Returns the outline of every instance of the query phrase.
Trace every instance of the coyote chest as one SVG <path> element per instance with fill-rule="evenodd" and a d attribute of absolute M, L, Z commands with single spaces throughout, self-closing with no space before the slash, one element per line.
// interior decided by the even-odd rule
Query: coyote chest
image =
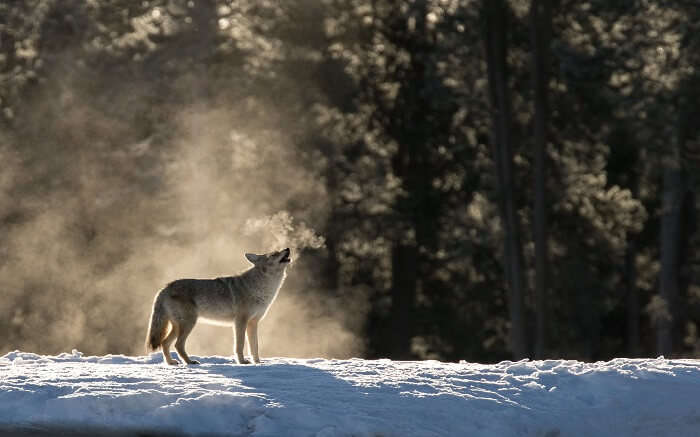
<path fill-rule="evenodd" d="M 272 277 L 249 275 L 216 278 L 210 286 L 217 291 L 210 294 L 200 295 L 194 300 L 198 310 L 198 315 L 202 322 L 211 324 L 224 325 L 232 325 L 237 316 L 262 319 L 274 301 L 284 280 L 284 275 L 277 275 Z"/>

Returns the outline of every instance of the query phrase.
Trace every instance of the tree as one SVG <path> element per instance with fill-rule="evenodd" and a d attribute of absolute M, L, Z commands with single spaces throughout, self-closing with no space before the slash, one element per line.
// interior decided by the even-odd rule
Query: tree
<path fill-rule="evenodd" d="M 680 61 L 680 67 L 687 73 L 679 82 L 676 97 L 677 119 L 675 125 L 674 137 L 663 159 L 663 178 L 660 241 L 660 258 L 659 293 L 654 302 L 653 316 L 656 322 L 656 352 L 667 356 L 675 353 L 679 348 L 678 340 L 687 311 L 682 308 L 681 301 L 685 297 L 690 281 L 688 269 L 689 250 L 693 235 L 697 227 L 695 212 L 695 189 L 690 174 L 698 158 L 696 153 L 698 130 L 695 123 L 698 106 L 697 100 L 700 95 L 700 75 L 686 65 L 693 65 L 698 59 L 697 49 L 700 45 L 697 39 L 693 25 L 689 24 L 681 47 L 683 51 Z M 688 11 L 687 16 L 692 17 L 700 11 L 696 8 Z"/>
<path fill-rule="evenodd" d="M 547 133 L 548 123 L 548 93 L 549 83 L 548 66 L 549 58 L 548 54 L 550 41 L 552 13 L 551 0 L 532 0 L 530 10 L 532 49 L 532 77 L 535 106 L 534 129 L 535 156 L 534 179 L 534 228 L 535 258 L 535 308 L 536 320 L 535 343 L 535 357 L 540 358 L 544 356 L 546 348 L 547 281 L 548 267 L 547 209 L 546 194 L 547 165 L 546 158 L 548 137 Z"/>
<path fill-rule="evenodd" d="M 508 50 L 508 22 L 509 8 L 504 0 L 484 0 L 482 4 L 484 23 L 484 39 L 488 70 L 489 93 L 491 100 L 492 122 L 492 151 L 497 179 L 501 220 L 504 230 L 504 268 L 509 294 L 510 332 L 510 345 L 513 355 L 517 359 L 527 356 L 528 347 L 526 337 L 524 300 L 525 290 L 523 275 L 523 261 L 521 241 L 514 190 L 513 163 L 513 152 L 511 140 L 511 105 L 508 78 L 507 54 Z"/>

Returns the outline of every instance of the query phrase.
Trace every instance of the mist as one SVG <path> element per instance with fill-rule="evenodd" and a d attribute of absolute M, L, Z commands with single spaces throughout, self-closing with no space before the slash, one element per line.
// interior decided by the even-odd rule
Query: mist
<path fill-rule="evenodd" d="M 353 297 L 353 303 L 319 289 L 314 259 L 325 250 L 324 237 L 313 228 L 325 221 L 329 201 L 316 171 L 299 152 L 286 114 L 265 102 L 275 96 L 242 97 L 225 91 L 201 95 L 202 88 L 215 85 L 186 71 L 167 82 L 144 73 L 122 80 L 118 71 L 95 78 L 93 72 L 80 66 L 80 57 L 68 49 L 55 57 L 53 67 L 40 91 L 23 101 L 17 115 L 23 122 L 1 138 L 0 208 L 3 212 L 0 239 L 0 333 L 0 353 L 15 349 L 51 354 L 76 348 L 87 354 L 141 354 L 153 296 L 169 282 L 181 278 L 208 278 L 235 274 L 249 268 L 244 252 L 262 253 L 291 246 L 293 262 L 282 290 L 261 326 L 261 356 L 342 357 L 362 355 L 364 346 L 358 334 L 363 324 L 363 304 Z M 232 330 L 198 324 L 188 342 L 193 354 L 231 355 Z"/>
<path fill-rule="evenodd" d="M 170 280 L 234 275 L 250 267 L 243 255 L 291 247 L 293 261 L 279 296 L 261 326 L 261 355 L 496 361 L 529 357 L 596 360 L 624 356 L 700 356 L 700 235 L 698 224 L 700 129 L 692 122 L 700 97 L 698 10 L 683 2 L 647 2 L 635 8 L 612 2 L 415 1 L 113 0 L 35 0 L 0 3 L 0 268 L 0 348 L 53 354 L 75 348 L 89 354 L 141 354 L 152 299 Z M 232 353 L 230 329 L 199 325 L 188 341 L 189 351 L 202 355 Z"/>

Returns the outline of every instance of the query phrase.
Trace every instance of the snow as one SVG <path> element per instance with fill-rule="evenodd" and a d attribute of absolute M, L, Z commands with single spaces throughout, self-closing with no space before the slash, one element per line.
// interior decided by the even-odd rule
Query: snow
<path fill-rule="evenodd" d="M 542 436 L 621 436 L 700 435 L 700 360 L 618 359 L 606 362 L 587 363 L 561 360 L 504 362 L 492 365 L 430 361 L 412 362 L 352 359 L 346 360 L 268 358 L 260 365 L 238 366 L 228 357 L 195 357 L 203 364 L 196 366 L 165 367 L 159 354 L 142 357 L 115 355 L 85 357 L 78 351 L 48 357 L 16 350 L 0 358 L 0 432 L 23 432 L 30 436 L 58 429 L 90 429 L 105 432 L 151 432 L 186 435 L 307 436 Z"/>

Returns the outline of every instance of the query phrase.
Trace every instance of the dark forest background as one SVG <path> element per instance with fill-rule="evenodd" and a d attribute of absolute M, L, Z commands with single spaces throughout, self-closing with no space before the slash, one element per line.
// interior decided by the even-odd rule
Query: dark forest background
<path fill-rule="evenodd" d="M 267 349 L 266 353 L 484 361 L 529 357 L 596 360 L 619 356 L 698 356 L 700 352 L 700 236 L 697 216 L 700 158 L 700 5 L 696 1 L 626 0 L 317 0 L 152 0 L 28 0 L 0 1 L 0 353 L 17 348 L 50 354 L 76 347 L 87 353 L 140 353 L 150 303 L 159 286 L 178 277 L 226 274 L 245 252 L 287 242 L 246 235 L 254 217 L 268 217 L 252 228 L 276 225 L 296 242 L 297 263 L 288 280 L 291 298 L 272 308 L 269 325 L 273 336 L 305 317 L 312 325 L 295 337 L 297 343 L 338 345 L 343 335 L 354 337 L 350 348 Z M 325 238 L 324 246 L 304 243 L 314 231 Z M 334 322 L 332 331 L 317 321 Z"/>

